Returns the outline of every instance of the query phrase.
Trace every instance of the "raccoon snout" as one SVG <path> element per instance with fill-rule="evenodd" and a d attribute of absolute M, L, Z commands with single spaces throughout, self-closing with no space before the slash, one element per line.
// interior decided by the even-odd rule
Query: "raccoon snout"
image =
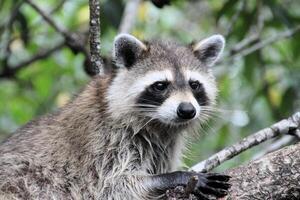
<path fill-rule="evenodd" d="M 196 114 L 196 110 L 194 106 L 190 103 L 186 102 L 181 102 L 183 103 L 180 103 L 177 109 L 177 114 L 179 118 L 184 119 L 192 119 Z"/>

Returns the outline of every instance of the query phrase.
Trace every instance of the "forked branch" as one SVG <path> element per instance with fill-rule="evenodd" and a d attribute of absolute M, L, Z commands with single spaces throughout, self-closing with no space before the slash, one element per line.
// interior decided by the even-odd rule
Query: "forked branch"
<path fill-rule="evenodd" d="M 245 138 L 241 141 L 231 146 L 226 148 L 207 159 L 197 164 L 190 169 L 198 172 L 205 172 L 209 171 L 218 166 L 222 163 L 226 161 L 248 149 L 276 136 L 287 134 L 299 135 L 300 121 L 300 112 L 298 112 L 293 115 L 287 119 L 282 120 L 274 124 L 270 127 L 261 130 Z"/>

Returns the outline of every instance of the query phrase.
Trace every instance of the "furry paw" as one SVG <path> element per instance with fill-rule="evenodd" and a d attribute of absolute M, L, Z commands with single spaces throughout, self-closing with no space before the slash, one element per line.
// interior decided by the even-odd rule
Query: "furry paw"
<path fill-rule="evenodd" d="M 198 173 L 192 172 L 193 174 L 186 188 L 191 190 L 192 195 L 193 194 L 200 199 L 210 199 L 210 197 L 214 197 L 219 198 L 226 196 L 228 194 L 228 190 L 231 186 L 232 185 L 227 182 L 230 180 L 230 176 L 214 173 Z M 194 189 L 192 190 L 189 188 L 192 188 L 192 183 L 191 183 L 194 178 L 195 180 Z"/>
<path fill-rule="evenodd" d="M 176 187 L 172 189 L 167 191 L 167 196 L 169 200 L 173 198 L 178 199 L 192 199 L 207 200 L 219 198 L 226 196 L 228 193 L 228 191 L 231 186 L 228 182 L 230 180 L 230 176 L 214 173 L 206 173 L 186 172 L 176 172 L 176 176 L 184 180 L 184 184 L 180 184 L 176 186 Z"/>

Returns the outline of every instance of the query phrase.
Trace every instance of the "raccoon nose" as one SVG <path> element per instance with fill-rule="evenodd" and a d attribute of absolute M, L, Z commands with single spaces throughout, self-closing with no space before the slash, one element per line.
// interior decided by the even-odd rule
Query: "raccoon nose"
<path fill-rule="evenodd" d="M 192 119 L 196 114 L 196 110 L 192 104 L 191 103 L 183 102 L 184 103 L 180 103 L 177 109 L 177 114 L 180 118 L 185 119 Z"/>

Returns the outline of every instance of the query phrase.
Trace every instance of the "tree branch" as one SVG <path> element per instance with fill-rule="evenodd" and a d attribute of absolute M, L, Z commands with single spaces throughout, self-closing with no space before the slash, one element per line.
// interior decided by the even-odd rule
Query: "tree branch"
<path fill-rule="evenodd" d="M 290 135 L 285 135 L 279 139 L 275 141 L 264 149 L 260 151 L 252 157 L 252 160 L 260 159 L 262 157 L 268 154 L 278 150 L 284 147 L 293 143 L 298 140 L 298 137 L 297 137 Z"/>
<path fill-rule="evenodd" d="M 51 9 L 48 13 L 47 11 L 47 15 L 49 16 L 55 13 L 60 9 L 61 9 L 61 8 L 67 0 L 60 0 L 60 2 L 59 2 L 53 7 Z M 42 16 L 42 19 L 39 19 L 34 22 L 33 25 L 36 25 L 41 23 L 41 20 L 44 20 Z"/>
<path fill-rule="evenodd" d="M 271 44 L 286 38 L 288 38 L 299 32 L 300 32 L 300 25 L 299 25 L 295 27 L 296 28 L 286 30 L 271 37 L 261 40 L 261 42 L 259 42 L 253 45 L 248 48 L 241 51 L 237 51 L 242 48 L 237 48 L 232 52 L 239 52 L 231 56 L 229 61 L 248 55 Z M 251 40 L 249 39 L 251 42 L 253 38 L 255 39 L 258 37 L 256 36 L 255 35 Z M 250 44 L 249 43 L 247 39 L 247 43 L 245 42 L 246 44 Z M 240 45 L 244 47 L 246 45 Z"/>
<path fill-rule="evenodd" d="M 81 52 L 87 57 L 88 57 L 88 53 L 86 49 L 82 38 L 77 35 L 78 34 L 68 32 L 65 28 L 60 26 L 45 12 L 32 2 L 32 0 L 24 0 L 35 10 L 39 13 L 46 22 L 50 25 L 59 33 L 64 36 L 66 43 L 72 50 L 75 53 Z"/>
<path fill-rule="evenodd" d="M 100 41 L 100 32 L 101 34 L 100 25 L 100 4 L 99 0 L 89 0 L 90 16 L 90 27 L 89 32 L 90 52 L 90 59 L 92 67 L 92 69 L 95 73 L 99 74 L 103 68 L 103 61 L 100 55 L 101 44 Z"/>
<path fill-rule="evenodd" d="M 100 47 L 100 6 L 99 1 L 95 0 L 90 0 L 90 42 L 92 39 L 93 43 L 91 46 L 91 57 L 85 46 L 85 40 L 79 35 L 74 33 L 68 32 L 65 28 L 60 26 L 45 12 L 30 0 L 25 0 L 28 4 L 40 14 L 46 22 L 50 25 L 59 33 L 64 36 L 66 44 L 72 51 L 76 54 L 80 52 L 84 54 L 86 58 L 84 64 L 85 70 L 90 76 L 98 74 L 103 63 L 99 53 Z"/>
<path fill-rule="evenodd" d="M 49 56 L 60 49 L 65 46 L 65 42 L 63 41 L 54 46 L 54 47 L 47 50 L 41 51 L 27 60 L 24 61 L 14 66 L 10 66 L 5 68 L 3 72 L 0 74 L 0 78 L 9 78 L 14 77 L 17 72 L 21 69 L 37 61 L 45 58 Z"/>
<path fill-rule="evenodd" d="M 224 36 L 226 39 L 228 35 L 229 36 L 232 32 L 233 28 L 240 16 L 243 11 L 244 11 L 246 7 L 246 3 L 247 1 L 245 0 L 243 0 L 239 2 L 239 6 L 237 10 L 231 19 L 229 25 L 226 27 L 228 27 L 224 34 Z"/>
<path fill-rule="evenodd" d="M 125 9 L 123 13 L 122 19 L 119 28 L 119 33 L 130 33 L 135 23 L 139 4 L 140 4 L 141 0 L 131 0 L 129 1 L 128 1 L 125 7 Z"/>
<path fill-rule="evenodd" d="M 197 164 L 190 169 L 194 171 L 204 172 L 209 171 L 218 166 L 222 163 L 228 160 L 244 151 L 265 141 L 271 138 L 273 138 L 279 135 L 290 134 L 294 131 L 295 133 L 300 126 L 300 112 L 297 112 L 289 118 L 276 123 L 270 127 L 266 128 L 255 133 L 245 138 L 241 141 L 231 146 L 226 148 L 207 159 Z"/>
<path fill-rule="evenodd" d="M 300 174 L 299 168 L 300 164 L 300 160 L 298 155 L 300 150 L 300 143 L 296 146 L 294 145 L 267 155 L 260 159 L 243 167 L 240 167 L 228 170 L 225 173 L 233 177 L 230 182 L 233 186 L 230 190 L 228 196 L 224 199 L 255 199 L 277 199 L 284 199 L 279 197 L 285 197 L 283 196 L 294 197 L 290 190 L 293 190 L 295 183 L 299 183 L 298 178 Z M 240 142 L 227 148 L 212 156 L 208 159 L 192 167 L 191 170 L 205 172 L 209 171 L 220 164 L 245 150 L 266 140 L 282 134 L 292 134 L 298 137 L 300 133 L 300 112 L 297 112 L 289 118 L 276 123 L 273 125 L 247 137 Z M 178 186 L 173 189 L 168 190 L 165 194 L 168 200 L 191 200 L 198 199 L 190 192 L 190 188 L 194 187 L 195 180 L 190 179 L 187 187 Z M 272 194 L 275 192 L 267 192 L 275 188 L 277 189 L 276 195 Z M 300 187 L 298 186 L 297 194 L 298 200 L 300 195 Z M 286 181 L 285 182 L 275 181 L 281 179 Z M 295 160 L 291 160 L 294 156 Z M 277 170 L 273 170 L 276 166 Z M 260 198 L 256 197 L 260 194 Z M 275 196 L 278 198 L 270 198 Z M 287 200 L 291 198 L 283 198 Z M 289 165 L 288 170 L 286 165 Z M 250 196 L 253 198 L 246 198 Z M 244 174 L 248 174 L 245 177 Z M 260 186 L 258 187 L 258 182 Z"/>
<path fill-rule="evenodd" d="M 225 199 L 231 200 L 250 199 L 267 199 L 290 200 L 296 200 L 300 198 L 300 186 L 299 181 L 300 173 L 299 168 L 300 170 L 300 145 L 299 143 L 295 145 L 291 145 L 277 151 L 264 156 L 258 160 L 253 161 L 243 166 L 227 170 L 225 173 L 233 178 L 229 181 L 232 185 L 227 197 Z"/>
<path fill-rule="evenodd" d="M 24 1 L 28 4 L 41 15 L 44 20 L 49 24 L 58 32 L 66 38 L 70 38 L 72 37 L 70 33 L 68 33 L 68 32 L 65 28 L 60 26 L 53 20 L 52 19 L 48 14 L 41 9 L 34 3 L 33 4 L 32 0 L 26 0 Z"/>

